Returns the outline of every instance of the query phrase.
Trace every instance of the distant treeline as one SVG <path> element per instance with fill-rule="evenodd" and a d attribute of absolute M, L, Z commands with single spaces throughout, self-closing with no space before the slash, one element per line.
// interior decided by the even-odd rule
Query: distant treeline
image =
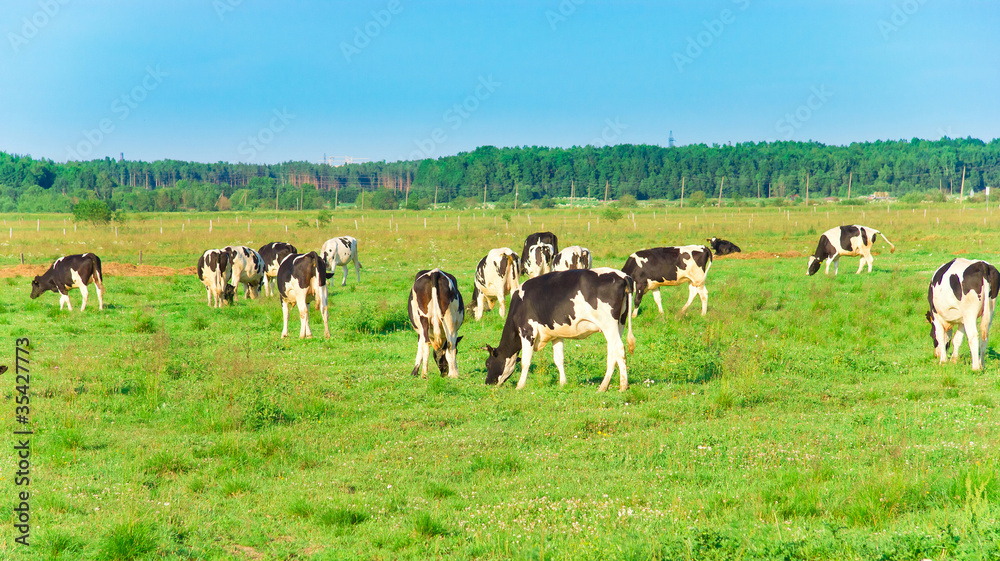
<path fill-rule="evenodd" d="M 61 163 L 0 152 L 0 212 L 69 212 L 75 204 L 87 200 L 102 200 L 111 210 L 140 211 L 288 209 L 332 208 L 340 203 L 392 208 L 406 204 L 416 209 L 434 202 L 467 205 L 485 199 L 507 207 L 517 198 L 519 206 L 537 200 L 571 196 L 613 200 L 627 194 L 638 199 L 675 199 L 701 192 L 713 200 L 722 184 L 724 198 L 778 197 L 793 198 L 804 194 L 808 183 L 810 198 L 855 196 L 887 191 L 895 196 L 935 190 L 958 194 L 964 169 L 966 193 L 1000 185 L 1000 140 L 950 139 L 934 140 L 884 141 L 837 146 L 808 142 L 746 143 L 720 146 L 692 145 L 669 148 L 646 145 L 559 148 L 533 147 L 496 148 L 491 146 L 434 160 L 350 164 L 338 167 L 302 162 L 262 165 L 219 162 L 214 164 L 166 160 L 151 162 L 110 159 Z"/>

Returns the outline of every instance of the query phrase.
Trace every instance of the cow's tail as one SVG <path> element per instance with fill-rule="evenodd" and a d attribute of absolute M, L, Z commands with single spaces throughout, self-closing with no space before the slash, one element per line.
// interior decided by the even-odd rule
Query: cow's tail
<path fill-rule="evenodd" d="M 100 290 L 104 291 L 103 282 L 103 276 L 101 260 L 96 254 L 90 253 L 90 257 L 93 265 L 93 279 L 95 284 Z"/>
<path fill-rule="evenodd" d="M 992 321 L 997 297 L 1000 292 L 1000 275 L 995 268 L 989 267 L 988 271 L 984 279 L 981 295 L 982 305 L 980 327 L 980 341 L 988 341 L 989 332 Z"/>
<path fill-rule="evenodd" d="M 890 247 L 890 253 L 894 253 L 895 249 L 894 243 L 893 245 L 891 241 L 890 242 L 887 238 L 883 233 L 877 230 L 875 230 L 876 235 L 877 234 L 881 234 L 883 238 L 883 239 Z"/>
<path fill-rule="evenodd" d="M 428 318 L 431 325 L 432 336 L 430 339 L 432 346 L 436 350 L 441 350 L 442 335 L 441 330 L 443 323 L 442 313 L 438 296 L 439 294 L 439 278 L 432 277 L 431 290 L 431 296 L 428 308 Z"/>
<path fill-rule="evenodd" d="M 632 326 L 632 318 L 634 306 L 635 281 L 631 277 L 626 275 L 627 320 L 627 342 L 629 354 L 634 354 L 634 350 L 636 345 L 636 340 L 633 333 Z"/>

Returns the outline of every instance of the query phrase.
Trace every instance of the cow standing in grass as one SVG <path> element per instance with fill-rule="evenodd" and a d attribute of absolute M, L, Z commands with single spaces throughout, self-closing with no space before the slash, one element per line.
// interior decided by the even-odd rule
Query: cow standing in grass
<path fill-rule="evenodd" d="M 552 262 L 552 271 L 561 271 L 577 269 L 590 269 L 592 266 L 592 257 L 589 249 L 578 246 L 570 246 L 560 251 L 554 258 Z"/>
<path fill-rule="evenodd" d="M 265 264 L 266 268 L 264 283 L 264 290 L 265 296 L 271 296 L 274 292 L 271 286 L 271 280 L 277 276 L 277 272 L 281 262 L 286 256 L 299 253 L 293 245 L 283 242 L 271 242 L 261 247 L 258 252 Z"/>
<path fill-rule="evenodd" d="M 689 283 L 689 298 L 680 311 L 684 314 L 697 295 L 701 298 L 703 317 L 707 312 L 708 293 L 705 283 L 707 275 L 712 263 L 712 252 L 707 246 L 689 245 L 687 246 L 653 248 L 634 252 L 627 260 L 622 271 L 633 278 L 636 284 L 635 309 L 633 313 L 637 314 L 643 295 L 654 289 L 653 297 L 660 313 L 663 314 L 660 286 L 672 286 Z"/>
<path fill-rule="evenodd" d="M 477 265 L 474 281 L 474 289 L 471 302 L 475 319 L 480 321 L 486 309 L 492 310 L 495 305 L 499 303 L 499 314 L 502 319 L 506 314 L 506 299 L 508 294 L 519 288 L 519 256 L 509 248 L 493 248 Z"/>
<path fill-rule="evenodd" d="M 211 249 L 205 251 L 199 258 L 197 265 L 197 273 L 200 281 L 206 286 L 209 307 L 222 307 L 223 301 L 232 304 L 235 294 L 235 289 L 230 283 L 232 276 L 232 267 L 231 254 L 225 250 L 217 249 Z"/>
<path fill-rule="evenodd" d="M 947 344 L 953 345 L 952 362 L 957 362 L 959 351 L 963 337 L 967 337 L 971 355 L 972 370 L 981 370 L 988 346 L 989 334 L 1000 286 L 1000 272 L 992 265 L 984 261 L 975 261 L 959 258 L 942 265 L 933 275 L 928 291 L 929 310 L 925 317 L 931 325 L 931 337 L 934 342 L 934 353 L 942 364 L 947 360 Z M 952 339 L 950 335 L 953 328 L 955 332 Z"/>
<path fill-rule="evenodd" d="M 266 272 L 267 268 L 264 259 L 256 250 L 245 246 L 227 246 L 224 250 L 229 254 L 232 264 L 231 286 L 237 291 L 240 283 L 245 285 L 245 298 L 256 299 L 266 279 Z"/>
<path fill-rule="evenodd" d="M 871 249 L 880 231 L 870 227 L 855 225 L 845 225 L 828 230 L 821 235 L 815 254 L 809 257 L 807 275 L 814 275 L 820 268 L 823 262 L 826 261 L 826 274 L 829 274 L 830 264 L 834 265 L 835 276 L 838 272 L 840 256 L 862 256 L 856 274 L 861 272 L 866 263 L 868 272 L 872 271 L 873 260 Z M 882 234 L 882 238 L 889 244 L 891 254 L 895 251 L 894 245 Z"/>
<path fill-rule="evenodd" d="M 522 274 L 526 273 L 531 278 L 550 272 L 552 264 L 552 260 L 558 252 L 558 243 L 556 235 L 551 232 L 538 232 L 529 235 L 525 241 L 521 256 L 520 270 Z"/>
<path fill-rule="evenodd" d="M 298 308 L 300 320 L 300 338 L 312 338 L 308 320 L 308 302 L 314 299 L 318 302 L 324 326 L 324 337 L 329 338 L 328 311 L 327 276 L 325 262 L 315 251 L 307 254 L 288 255 L 280 264 L 276 280 L 279 296 L 282 302 L 283 322 L 282 339 L 288 335 L 288 325 L 289 307 L 293 302 Z"/>
<path fill-rule="evenodd" d="M 553 345 L 553 358 L 560 375 L 560 385 L 566 385 L 563 339 L 582 339 L 598 332 L 603 333 L 607 341 L 607 370 L 598 391 L 607 391 L 616 365 L 618 366 L 621 391 L 625 391 L 629 385 L 622 337 L 627 323 L 628 330 L 627 340 L 629 352 L 634 352 L 635 340 L 632 332 L 631 317 L 635 285 L 632 279 L 620 271 L 608 268 L 556 272 L 527 280 L 512 297 L 510 310 L 497 348 L 488 346 L 486 385 L 498 385 L 504 383 L 515 371 L 519 353 L 521 357 L 521 375 L 517 385 L 518 390 L 525 387 L 533 352 L 540 350 L 550 341 Z"/>
<path fill-rule="evenodd" d="M 46 272 L 39 276 L 34 277 L 31 284 L 32 288 L 30 298 L 35 299 L 47 291 L 59 292 L 60 296 L 60 311 L 65 306 L 72 312 L 72 306 L 67 292 L 73 288 L 79 288 L 82 296 L 81 313 L 85 309 L 89 294 L 87 286 L 92 280 L 95 286 L 99 304 L 99 309 L 103 309 L 103 278 L 101 260 L 96 254 L 90 253 L 63 256 L 52 263 Z"/>
<path fill-rule="evenodd" d="M 418 271 L 411 291 L 408 304 L 408 313 L 411 324 L 418 335 L 418 347 L 412 375 L 417 376 L 419 372 L 425 379 L 427 374 L 427 363 L 432 350 L 441 375 L 453 378 L 458 378 L 457 359 L 457 346 L 461 339 L 457 334 L 464 320 L 464 303 L 454 276 L 439 269 Z"/>
<path fill-rule="evenodd" d="M 320 254 L 327 264 L 328 273 L 331 278 L 335 275 L 336 267 L 343 266 L 343 277 L 342 286 L 346 286 L 347 272 L 347 265 L 353 261 L 358 283 L 360 283 L 360 269 L 362 268 L 358 256 L 358 239 L 348 236 L 340 236 L 342 237 L 333 238 L 324 243 L 321 249 Z"/>

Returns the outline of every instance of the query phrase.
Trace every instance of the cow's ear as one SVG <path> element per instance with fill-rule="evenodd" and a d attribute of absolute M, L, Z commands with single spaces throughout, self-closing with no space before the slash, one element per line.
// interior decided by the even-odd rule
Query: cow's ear
<path fill-rule="evenodd" d="M 491 356 L 496 356 L 496 352 L 498 350 L 492 347 L 488 344 L 486 344 L 484 348 Z"/>
<path fill-rule="evenodd" d="M 456 348 L 458 344 L 463 338 L 463 336 L 458 336 L 456 340 Z"/>

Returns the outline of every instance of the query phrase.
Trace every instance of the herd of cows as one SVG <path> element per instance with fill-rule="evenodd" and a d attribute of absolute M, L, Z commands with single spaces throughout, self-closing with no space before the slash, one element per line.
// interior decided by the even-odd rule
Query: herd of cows
<path fill-rule="evenodd" d="M 631 323 L 645 294 L 651 291 L 659 312 L 663 314 L 660 287 L 689 284 L 689 298 L 681 310 L 683 314 L 698 295 L 703 316 L 707 313 L 708 293 L 705 284 L 714 256 L 741 251 L 734 243 L 712 237 L 710 246 L 690 245 L 639 250 L 630 255 L 621 270 L 606 267 L 593 268 L 590 250 L 576 245 L 559 250 L 557 236 L 549 231 L 529 234 L 519 255 L 509 248 L 493 248 L 477 265 L 470 305 L 476 321 L 495 306 L 505 321 L 497 348 L 486 344 L 486 384 L 502 384 L 515 372 L 518 360 L 522 363 L 517 389 L 525 387 L 533 353 L 551 343 L 561 385 L 566 384 L 563 341 L 602 333 L 607 341 L 607 370 L 598 391 L 607 391 L 617 365 L 621 391 L 628 389 L 625 342 L 631 354 L 636 346 Z M 311 337 L 308 316 L 309 302 L 314 302 L 323 319 L 325 337 L 329 337 L 327 280 L 342 266 L 345 286 L 350 262 L 360 283 L 357 238 L 345 236 L 328 240 L 319 251 L 302 254 L 290 243 L 272 242 L 256 250 L 241 245 L 207 250 L 198 258 L 197 275 L 206 288 L 209 306 L 219 307 L 234 300 L 240 284 L 244 285 L 244 297 L 271 296 L 273 279 L 283 308 L 282 338 L 287 336 L 289 307 L 296 304 L 300 319 L 300 338 Z M 945 363 L 949 344 L 954 347 L 950 360 L 957 361 L 959 346 L 967 336 L 974 370 L 981 370 L 988 344 L 989 332 L 1000 284 L 1000 272 L 990 263 L 959 258 L 944 264 L 934 273 L 928 289 L 928 313 L 935 356 Z M 419 338 L 412 375 L 425 375 L 432 352 L 442 376 L 457 377 L 458 332 L 465 318 L 465 306 L 456 277 L 437 268 L 418 272 L 408 299 L 408 317 Z M 89 283 L 96 285 L 99 308 L 103 309 L 103 277 L 100 258 L 92 253 L 61 257 L 32 281 L 31 299 L 49 290 L 60 294 L 60 308 L 72 309 L 67 290 L 78 287 L 82 295 L 81 312 L 86 308 Z M 896 247 L 880 232 L 870 227 L 852 225 L 833 228 L 822 234 L 815 254 L 809 257 L 807 274 L 814 275 L 826 261 L 826 274 L 833 263 L 836 275 L 840 256 L 861 256 L 857 274 L 873 264 L 871 249 L 879 234 L 894 252 Z"/>

